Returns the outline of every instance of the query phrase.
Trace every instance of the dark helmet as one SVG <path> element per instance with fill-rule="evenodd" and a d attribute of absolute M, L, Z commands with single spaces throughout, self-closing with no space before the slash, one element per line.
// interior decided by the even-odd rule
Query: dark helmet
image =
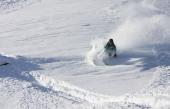
<path fill-rule="evenodd" d="M 113 39 L 109 39 L 109 42 L 113 43 Z"/>

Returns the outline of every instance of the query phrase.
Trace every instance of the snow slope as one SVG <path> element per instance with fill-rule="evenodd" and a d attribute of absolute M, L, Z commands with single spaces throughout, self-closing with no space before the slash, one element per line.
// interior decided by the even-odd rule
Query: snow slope
<path fill-rule="evenodd" d="M 0 13 L 3 14 L 15 11 L 22 8 L 30 5 L 36 3 L 40 1 L 41 0 L 1 0 L 0 3 Z"/>
<path fill-rule="evenodd" d="M 143 109 L 148 108 L 159 109 L 161 108 L 166 109 L 170 108 L 170 89 L 169 85 L 170 81 L 170 54 L 169 43 L 170 39 L 169 8 L 169 0 L 125 0 L 121 1 L 117 0 L 93 0 L 95 1 L 88 0 L 84 1 L 74 0 L 67 1 L 63 0 L 42 0 L 37 2 L 29 0 L 25 1 L 19 0 L 15 2 L 21 4 L 23 8 L 18 8 L 18 5 L 14 6 L 17 10 L 12 10 L 8 14 L 6 9 L 2 9 L 2 13 L 0 19 L 0 37 L 1 41 L 0 50 L 2 52 L 0 56 L 0 64 L 6 62 L 11 64 L 0 66 L 0 107 L 3 109 L 36 109 L 34 108 L 43 109 L 84 109 L 111 109 L 115 108 L 132 109 Z M 103 46 L 110 37 L 114 38 L 116 44 L 118 49 L 118 58 L 114 59 L 109 59 L 103 52 Z M 1 5 L 9 1 L 1 0 Z M 27 1 L 30 5 L 25 5 Z"/>

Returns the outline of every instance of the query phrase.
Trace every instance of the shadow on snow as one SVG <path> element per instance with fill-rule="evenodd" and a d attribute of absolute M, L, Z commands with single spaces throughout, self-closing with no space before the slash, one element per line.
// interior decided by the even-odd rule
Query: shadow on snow
<path fill-rule="evenodd" d="M 46 58 L 30 58 L 21 56 L 13 57 L 9 57 L 1 55 L 0 56 L 0 64 L 6 62 L 10 64 L 6 65 L 0 66 L 0 78 L 7 78 L 5 77 L 14 78 L 20 80 L 32 81 L 35 79 L 28 73 L 32 71 L 37 71 L 37 72 L 41 70 L 43 70 L 43 67 L 42 69 L 41 65 L 51 63 L 55 63 L 71 61 L 79 59 L 80 58 L 63 57 Z"/>
<path fill-rule="evenodd" d="M 137 52 L 126 53 L 122 53 L 118 54 L 118 57 L 116 58 L 108 58 L 108 57 L 103 59 L 104 64 L 109 66 L 120 65 L 134 65 L 141 68 L 142 71 L 147 70 L 154 68 L 158 66 L 169 66 L 170 64 L 170 50 L 169 46 L 170 46 L 169 44 L 163 44 L 161 45 L 157 45 L 152 48 L 153 51 L 149 51 L 151 52 L 150 54 Z"/>

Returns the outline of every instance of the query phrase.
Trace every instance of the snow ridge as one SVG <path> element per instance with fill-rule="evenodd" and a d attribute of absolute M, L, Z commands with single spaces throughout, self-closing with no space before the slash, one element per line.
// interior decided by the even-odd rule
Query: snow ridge
<path fill-rule="evenodd" d="M 113 102 L 112 106 L 115 103 L 124 103 L 124 106 L 126 103 L 130 105 L 135 104 L 142 108 L 147 108 L 151 107 L 155 109 L 163 108 L 167 108 L 170 107 L 169 103 L 170 97 L 170 90 L 163 90 L 166 89 L 170 89 L 168 85 L 166 84 L 170 81 L 169 77 L 169 73 L 166 71 L 169 71 L 169 69 L 167 66 L 166 68 L 162 67 L 163 68 L 158 68 L 157 73 L 161 75 L 156 76 L 157 78 L 158 79 L 154 79 L 148 87 L 142 91 L 138 93 L 133 94 L 129 94 L 123 95 L 119 97 L 109 96 L 99 94 L 87 91 L 67 83 L 63 81 L 56 81 L 51 78 L 44 75 L 42 75 L 36 72 L 32 72 L 30 73 L 35 79 L 38 83 L 39 84 L 56 92 L 61 92 L 61 95 L 66 97 L 68 98 L 72 97 L 71 98 L 75 100 L 82 101 L 80 102 L 86 101 L 93 104 L 102 104 L 103 106 L 108 105 Z M 164 84 L 167 86 L 161 85 L 159 84 Z"/>
<path fill-rule="evenodd" d="M 18 58 L 17 57 L 13 57 L 5 56 L 1 55 L 1 61 L 10 62 L 11 64 L 12 65 L 8 65 L 1 68 L 1 76 L 3 72 L 3 69 L 11 69 L 15 67 L 14 72 L 17 72 L 17 76 L 15 73 L 16 78 L 21 78 L 23 82 L 24 81 L 23 87 L 27 88 L 24 90 L 32 90 L 31 86 L 35 91 L 35 88 L 39 90 L 41 90 L 45 92 L 51 92 L 52 95 L 56 93 L 63 99 L 68 99 L 73 102 L 73 101 L 80 102 L 84 104 L 88 103 L 90 107 L 103 107 L 104 109 L 108 109 L 114 107 L 121 107 L 123 108 L 128 107 L 133 109 L 134 107 L 137 108 L 141 109 L 146 108 L 152 108 L 156 109 L 163 108 L 168 109 L 170 106 L 169 104 L 170 96 L 169 84 L 170 80 L 169 67 L 158 67 L 156 74 L 157 74 L 154 79 L 148 87 L 139 93 L 132 94 L 128 94 L 117 97 L 104 95 L 91 92 L 72 85 L 60 80 L 56 81 L 52 78 L 35 71 L 25 71 L 21 72 L 19 71 L 23 69 L 19 69 L 16 65 L 18 60 L 14 60 Z M 19 66 L 22 62 L 23 65 L 29 64 L 23 62 L 29 60 L 21 60 L 23 61 L 19 60 Z M 11 78 L 13 82 L 17 81 L 21 81 L 17 79 L 13 81 L 14 77 L 11 77 Z M 64 103 L 66 101 L 64 100 L 60 102 Z M 8 76 L 12 76 L 9 72 Z M 20 101 L 22 101 L 21 104 L 24 100 L 24 99 Z M 22 68 L 21 65 L 20 68 Z M 26 66 L 29 67 L 31 66 Z"/>
<path fill-rule="evenodd" d="M 63 81 L 56 81 L 50 77 L 40 74 L 36 72 L 30 72 L 30 73 L 40 85 L 53 90 L 55 91 L 64 93 L 73 97 L 75 97 L 79 98 L 84 101 L 87 101 L 91 103 L 95 103 L 98 104 L 108 102 L 115 101 L 119 101 L 118 99 L 114 99 L 113 97 L 103 95 L 94 93 L 92 92 L 87 91 L 67 83 Z"/>

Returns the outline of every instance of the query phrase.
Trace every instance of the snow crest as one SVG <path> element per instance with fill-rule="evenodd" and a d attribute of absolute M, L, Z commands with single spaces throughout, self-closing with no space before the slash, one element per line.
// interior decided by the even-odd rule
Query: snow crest
<path fill-rule="evenodd" d="M 75 99 L 82 102 L 86 101 L 87 102 L 94 104 L 98 104 L 105 106 L 110 105 L 111 102 L 113 106 L 114 103 L 118 103 L 120 105 L 119 103 L 127 104 L 132 105 L 130 104 L 135 104 L 137 109 L 138 106 L 142 108 L 151 108 L 151 107 L 155 109 L 163 108 L 167 109 L 166 108 L 170 107 L 169 103 L 170 97 L 170 90 L 165 90 L 168 89 L 167 81 L 169 84 L 169 68 L 167 67 L 159 67 L 157 70 L 158 75 L 157 73 L 156 79 L 155 77 L 149 86 L 148 84 L 148 88 L 145 89 L 138 93 L 130 94 L 123 95 L 118 97 L 103 95 L 91 92 L 88 91 L 77 87 L 73 85 L 67 83 L 63 81 L 56 81 L 52 78 L 38 73 L 36 72 L 30 72 L 30 74 L 34 77 L 38 84 L 50 89 L 54 91 L 55 92 L 59 93 L 67 98 Z M 163 87 L 159 84 L 165 84 L 162 86 L 166 85 L 166 87 Z"/>
<path fill-rule="evenodd" d="M 91 103 L 103 103 L 113 101 L 120 101 L 117 99 L 113 99 L 113 97 L 103 95 L 91 92 L 88 91 L 75 86 L 60 80 L 56 81 L 52 78 L 38 73 L 36 72 L 30 72 L 30 73 L 35 79 L 39 84 L 40 85 L 50 89 L 57 92 L 61 92 L 65 94 L 66 95 L 67 95 L 78 98 L 81 100 L 90 102 Z"/>

